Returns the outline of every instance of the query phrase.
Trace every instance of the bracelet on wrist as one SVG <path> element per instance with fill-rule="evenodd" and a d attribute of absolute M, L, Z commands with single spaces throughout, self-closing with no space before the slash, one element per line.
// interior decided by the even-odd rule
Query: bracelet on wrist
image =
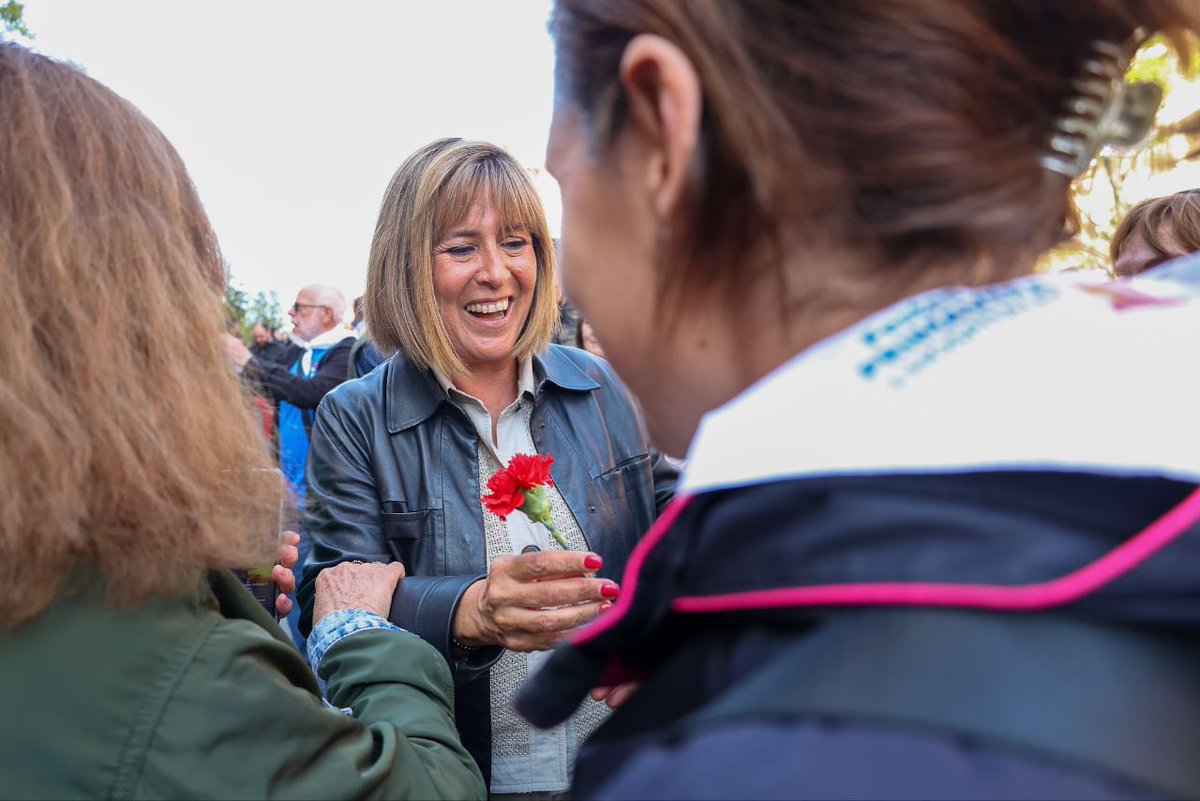
<path fill-rule="evenodd" d="M 450 639 L 452 647 L 468 653 L 478 651 L 487 646 L 473 646 L 464 644 L 452 635 Z"/>

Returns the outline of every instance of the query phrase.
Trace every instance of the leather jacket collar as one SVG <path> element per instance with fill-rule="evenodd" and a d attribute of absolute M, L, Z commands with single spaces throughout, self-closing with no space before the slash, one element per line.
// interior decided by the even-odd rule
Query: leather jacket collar
<path fill-rule="evenodd" d="M 420 424 L 431 416 L 448 399 L 432 371 L 412 364 L 409 360 L 398 354 L 391 359 L 386 377 L 385 398 L 385 419 L 388 433 L 395 434 Z M 533 368 L 539 396 L 547 384 L 562 390 L 584 392 L 600 389 L 600 385 L 586 374 L 582 369 L 553 348 L 542 354 L 533 356 Z"/>

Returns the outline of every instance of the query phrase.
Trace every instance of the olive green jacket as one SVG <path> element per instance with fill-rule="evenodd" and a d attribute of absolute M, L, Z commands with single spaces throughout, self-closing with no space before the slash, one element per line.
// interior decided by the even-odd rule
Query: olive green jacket
<path fill-rule="evenodd" d="M 312 673 L 283 633 L 229 573 L 214 573 L 194 599 L 151 599 L 133 611 L 108 609 L 92 593 L 56 602 L 33 621 L 14 630 L 0 630 L 0 798 L 247 798 L 346 798 L 451 799 L 486 798 L 482 777 L 457 736 L 452 713 L 452 681 L 446 662 L 436 650 L 414 635 L 387 630 L 358 631 L 330 647 L 320 667 L 333 706 L 353 709 L 353 717 L 322 705 Z"/>

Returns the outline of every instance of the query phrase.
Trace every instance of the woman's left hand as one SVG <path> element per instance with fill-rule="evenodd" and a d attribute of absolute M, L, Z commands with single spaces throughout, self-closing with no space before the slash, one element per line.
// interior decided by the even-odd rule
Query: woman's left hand
<path fill-rule="evenodd" d="M 640 687 L 640 682 L 626 682 L 613 687 L 599 687 L 590 691 L 590 697 L 597 701 L 603 701 L 612 709 L 616 709 L 625 703 Z"/>
<path fill-rule="evenodd" d="M 291 570 L 299 561 L 298 546 L 301 537 L 294 531 L 284 531 L 281 536 L 282 543 L 279 550 L 279 563 L 274 566 L 272 572 L 272 577 L 278 587 L 278 593 L 275 600 L 276 610 L 280 617 L 286 617 L 291 611 L 293 604 L 289 595 L 295 591 L 296 586 L 295 577 Z"/>

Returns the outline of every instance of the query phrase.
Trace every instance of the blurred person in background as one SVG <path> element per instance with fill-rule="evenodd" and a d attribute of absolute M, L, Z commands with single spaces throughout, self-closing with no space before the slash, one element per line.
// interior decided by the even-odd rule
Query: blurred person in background
<path fill-rule="evenodd" d="M 277 340 L 273 328 L 264 320 L 260 320 L 252 327 L 252 340 L 249 349 L 254 358 L 266 362 L 280 362 L 288 359 L 288 347 Z M 262 414 L 264 434 L 271 444 L 273 454 L 278 460 L 278 406 L 263 387 L 255 382 L 250 374 L 244 374 L 254 394 L 253 401 Z"/>
<path fill-rule="evenodd" d="M 252 356 L 261 360 L 281 362 L 285 357 L 286 348 L 275 339 L 275 332 L 269 323 L 264 320 L 260 320 L 255 323 L 252 329 L 253 341 L 249 348 Z"/>
<path fill-rule="evenodd" d="M 301 288 L 288 312 L 293 327 L 290 342 L 280 362 L 258 357 L 237 337 L 228 336 L 223 340 L 230 359 L 243 375 L 274 401 L 277 407 L 279 464 L 288 482 L 298 513 L 303 509 L 307 488 L 305 477 L 310 435 L 316 408 L 327 393 L 347 378 L 351 350 L 358 335 L 344 324 L 346 304 L 343 294 L 336 287 L 314 284 Z M 304 638 L 299 629 L 299 606 L 289 615 L 288 622 L 298 648 L 305 650 Z M 294 576 L 299 581 L 301 568 L 310 551 L 309 537 L 301 528 L 300 562 Z"/>
<path fill-rule="evenodd" d="M 0 705 L 1 798 L 480 798 L 482 779 L 453 727 L 451 673 L 436 650 L 382 618 L 403 571 L 397 566 L 343 564 L 317 581 L 313 656 L 335 705 L 353 711 L 352 716 L 323 705 L 314 676 L 279 628 L 227 568 L 269 564 L 276 559 L 281 484 L 221 346 L 222 260 L 201 204 L 176 150 L 136 108 L 74 67 L 0 41 L 0 275 L 8 289 L 0 299 L 6 366 L 0 379 L 0 487 Z M 278 566 L 273 576 L 285 589 L 290 575 Z"/>
<path fill-rule="evenodd" d="M 361 295 L 353 300 L 354 317 L 353 328 L 359 336 L 351 348 L 348 360 L 348 379 L 358 378 L 368 373 L 385 360 L 383 356 L 370 341 L 362 310 L 363 305 Z"/>
<path fill-rule="evenodd" d="M 604 353 L 603 348 L 596 335 L 594 330 L 586 320 L 580 319 L 578 326 L 575 347 L 585 350 L 600 358 L 604 358 Z"/>
<path fill-rule="evenodd" d="M 385 366 L 330 392 L 316 414 L 309 471 L 309 503 L 303 524 L 314 546 L 299 594 L 306 612 L 312 608 L 314 580 L 322 568 L 347 560 L 400 561 L 407 571 L 391 606 L 390 620 L 435 646 L 455 672 L 458 728 L 495 796 L 565 792 L 577 744 L 604 718 L 605 706 L 594 702 L 551 732 L 534 732 L 511 711 L 513 692 L 557 640 L 610 605 L 620 590 L 614 581 L 639 538 L 672 496 L 677 471 L 649 447 L 636 405 L 606 363 L 574 348 L 549 344 L 559 310 L 554 257 L 542 204 L 523 167 L 506 151 L 487 143 L 442 138 L 418 150 L 397 170 L 385 194 L 371 250 L 363 312 L 373 341 L 392 356 Z M 503 521 L 480 502 L 490 479 L 517 453 L 552 455 L 551 514 L 571 550 L 555 545 L 543 527 L 514 512 Z"/>
<path fill-rule="evenodd" d="M 236 337 L 228 336 L 224 340 L 230 359 L 279 404 L 280 464 L 299 503 L 303 503 L 305 492 L 304 475 L 310 431 L 315 410 L 326 393 L 345 380 L 350 350 L 357 335 L 343 324 L 346 308 L 344 296 L 336 287 L 316 284 L 301 288 L 288 312 L 293 326 L 291 337 L 294 346 L 288 348 L 285 362 L 258 357 Z"/>
<path fill-rule="evenodd" d="M 517 696 L 518 709 L 539 726 L 560 722 L 587 693 L 638 679 L 642 685 L 580 749 L 574 798 L 1124 798 L 1200 796 L 1200 609 L 1200 429 L 1195 422 L 1193 355 L 1200 338 L 1200 285 L 1165 281 L 1131 307 L 1128 286 L 1032 273 L 1037 256 L 1064 238 L 1071 184 L 1101 147 L 1150 126 L 1156 91 L 1121 81 L 1135 48 L 1154 32 L 1186 55 L 1196 41 L 1200 7 L 1194 0 L 880 0 L 794 1 L 557 0 L 551 26 L 556 44 L 556 99 L 546 163 L 562 189 L 564 286 L 645 408 L 652 441 L 689 459 L 678 498 L 636 548 L 614 610 L 570 636 Z M 1150 395 L 1154 412 L 1114 424 L 1111 407 L 1142 408 Z"/>
<path fill-rule="evenodd" d="M 1200 252 L 1200 190 L 1192 189 L 1159 198 L 1148 199 L 1135 205 L 1121 222 L 1110 243 L 1110 252 L 1114 274 L 1120 278 L 1136 275 L 1162 263 L 1191 253 Z"/>

